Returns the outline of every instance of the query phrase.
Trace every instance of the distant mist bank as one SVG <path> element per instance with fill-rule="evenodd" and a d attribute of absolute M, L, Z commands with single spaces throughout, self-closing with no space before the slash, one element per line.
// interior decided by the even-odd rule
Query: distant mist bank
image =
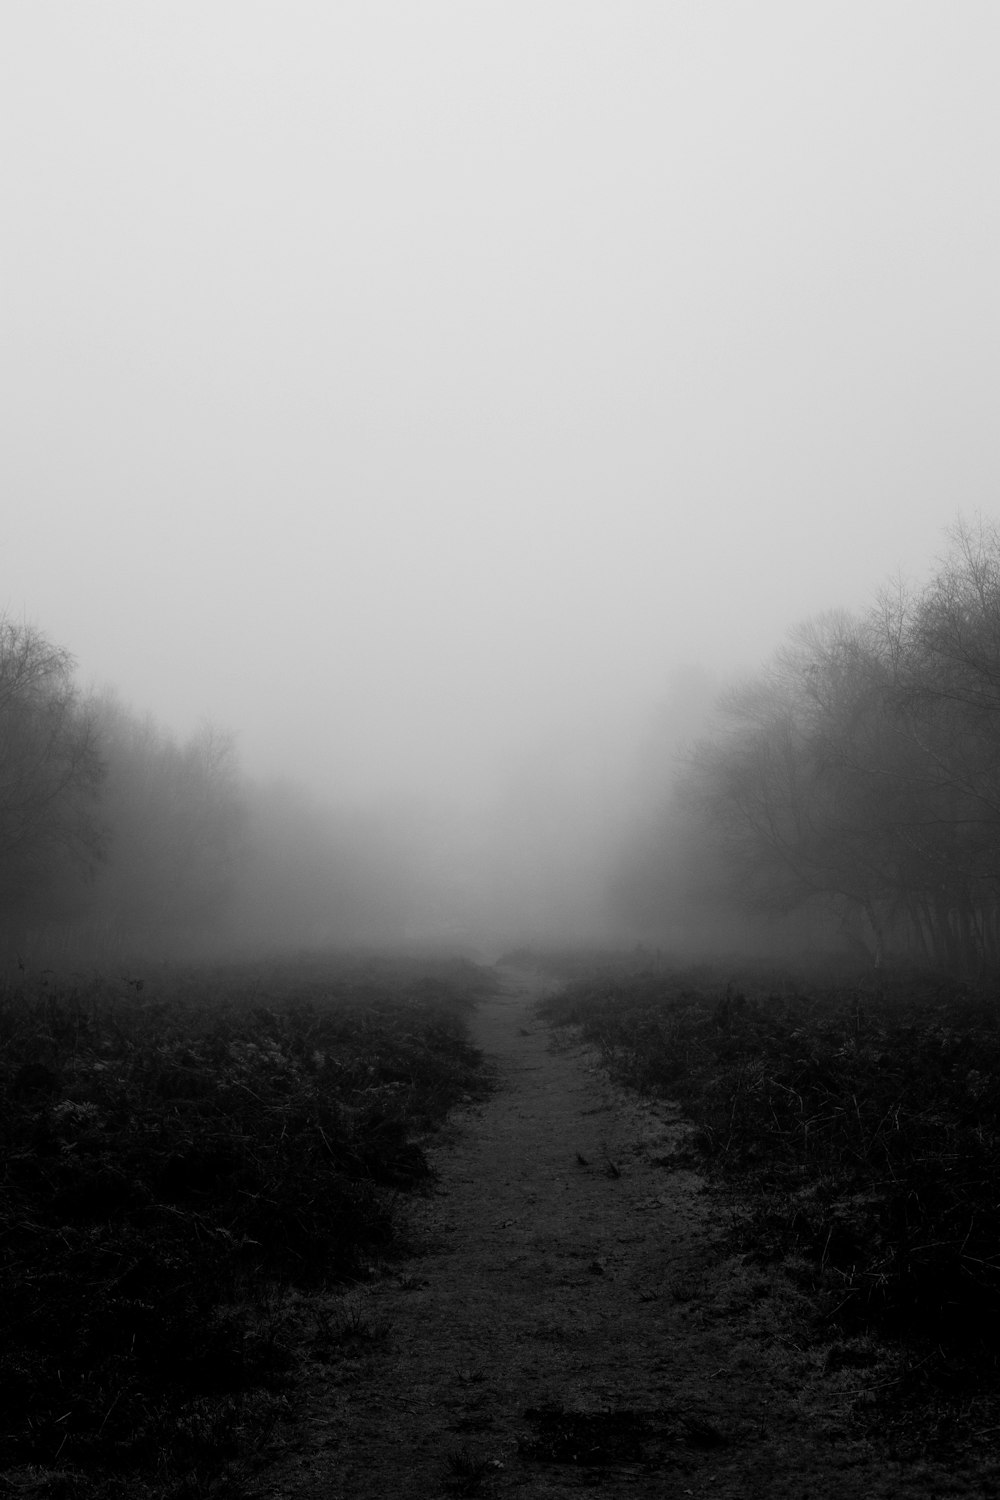
<path fill-rule="evenodd" d="M 31 626 L 0 620 L 0 934 L 6 967 L 121 963 L 339 947 L 433 943 L 487 955 L 518 946 L 647 943 L 680 954 L 837 952 L 874 966 L 898 959 L 972 976 L 1000 969 L 1000 530 L 983 520 L 953 526 L 948 556 L 919 590 L 896 583 L 862 615 L 830 614 L 794 629 L 780 653 L 752 679 L 722 690 L 696 669 L 675 679 L 635 743 L 622 733 L 533 748 L 481 802 L 374 802 L 353 809 L 284 781 L 256 781 L 242 770 L 231 735 L 207 726 L 184 742 L 107 694 L 82 695 L 69 653 Z"/>

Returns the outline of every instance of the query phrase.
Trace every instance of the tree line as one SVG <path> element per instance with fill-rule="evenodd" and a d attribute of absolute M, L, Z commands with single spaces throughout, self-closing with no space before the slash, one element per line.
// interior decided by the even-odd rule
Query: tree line
<path fill-rule="evenodd" d="M 969 976 L 1000 969 L 1000 527 L 981 520 L 952 527 L 947 555 L 924 586 L 893 585 L 860 614 L 830 613 L 797 628 L 766 668 L 717 699 L 709 731 L 686 753 L 656 812 L 647 793 L 641 828 L 616 876 L 618 926 L 698 949 L 798 946 L 850 949 L 876 963 L 899 958 Z M 0 954 L 9 965 L 35 954 L 184 953 L 394 939 L 402 936 L 420 862 L 401 830 L 331 809 L 292 786 L 254 783 L 242 772 L 231 738 L 208 727 L 182 742 L 110 695 L 82 695 L 76 684 L 72 657 L 34 628 L 0 618 Z"/>
<path fill-rule="evenodd" d="M 160 953 L 196 956 L 205 951 L 397 936 L 401 898 L 379 832 L 285 784 L 254 784 L 241 770 L 231 737 L 207 726 L 183 742 L 126 707 L 113 694 L 83 695 L 76 684 L 73 657 L 35 627 L 4 618 L 0 620 L 0 954 L 7 965 Z"/>
<path fill-rule="evenodd" d="M 925 586 L 885 588 L 867 612 L 827 614 L 795 630 L 764 671 L 720 697 L 710 732 L 689 751 L 654 840 L 633 860 L 619 887 L 624 906 L 654 905 L 667 924 L 700 906 L 783 931 L 865 950 L 877 965 L 889 956 L 969 975 L 1000 968 L 1000 528 L 983 521 L 957 523 L 949 533 L 949 552 Z"/>

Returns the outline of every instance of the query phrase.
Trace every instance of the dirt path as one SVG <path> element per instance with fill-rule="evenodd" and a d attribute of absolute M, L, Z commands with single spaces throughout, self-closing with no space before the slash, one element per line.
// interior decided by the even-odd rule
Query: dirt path
<path fill-rule="evenodd" d="M 543 982 L 508 970 L 500 996 L 480 1004 L 474 1038 L 496 1064 L 500 1085 L 489 1101 L 462 1114 L 432 1153 L 440 1181 L 432 1195 L 409 1206 L 410 1232 L 422 1253 L 334 1308 L 342 1335 L 328 1363 L 317 1365 L 296 1450 L 276 1470 L 263 1493 L 287 1500 L 432 1500 L 451 1494 L 562 1496 L 591 1484 L 607 1496 L 796 1497 L 883 1497 L 969 1493 L 960 1487 L 937 1491 L 911 1469 L 878 1467 L 868 1447 L 848 1432 L 845 1376 L 823 1377 L 816 1356 L 788 1345 L 787 1291 L 722 1254 L 710 1204 L 697 1176 L 663 1165 L 684 1131 L 671 1107 L 647 1105 L 616 1088 L 586 1051 L 559 1046 L 532 1012 Z M 343 1338 L 344 1319 L 357 1325 L 356 1337 Z"/>

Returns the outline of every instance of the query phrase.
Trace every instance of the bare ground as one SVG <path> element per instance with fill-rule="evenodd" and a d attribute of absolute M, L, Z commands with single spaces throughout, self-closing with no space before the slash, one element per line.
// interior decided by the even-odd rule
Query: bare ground
<path fill-rule="evenodd" d="M 850 1418 L 862 1377 L 856 1369 L 825 1373 L 824 1351 L 811 1347 L 793 1289 L 777 1274 L 744 1265 L 722 1245 L 721 1210 L 695 1174 L 671 1163 L 686 1129 L 672 1106 L 637 1099 L 613 1084 L 590 1052 L 558 1043 L 532 1011 L 545 983 L 529 973 L 504 971 L 502 992 L 479 1006 L 473 1036 L 497 1068 L 498 1088 L 488 1101 L 463 1111 L 430 1150 L 438 1181 L 429 1195 L 408 1204 L 408 1237 L 416 1254 L 328 1306 L 332 1341 L 315 1343 L 301 1425 L 262 1485 L 262 1493 L 285 1500 L 434 1500 L 455 1494 L 559 1496 L 593 1486 L 608 1497 L 700 1496 L 808 1500 L 986 1495 L 987 1488 L 925 1463 L 903 1463 L 880 1454 Z"/>

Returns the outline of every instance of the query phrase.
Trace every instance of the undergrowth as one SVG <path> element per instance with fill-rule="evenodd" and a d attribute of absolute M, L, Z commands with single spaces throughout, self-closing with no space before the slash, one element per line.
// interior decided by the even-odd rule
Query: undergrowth
<path fill-rule="evenodd" d="M 189 1496 L 236 1492 L 224 1467 L 282 1411 L 290 1361 L 276 1307 L 276 1288 L 315 1288 L 354 1276 L 392 1244 L 394 1198 L 429 1175 L 420 1140 L 462 1096 L 484 1087 L 479 1058 L 466 1039 L 465 1015 L 486 977 L 468 965 L 372 963 L 276 966 L 268 973 L 235 970 L 62 984 L 50 976 L 8 987 L 0 996 L 0 1303 L 0 1471 L 34 1476 L 37 1494 Z"/>
<path fill-rule="evenodd" d="M 935 1384 L 964 1392 L 996 1384 L 1000 1346 L 1000 1026 L 995 997 L 914 978 L 866 988 L 733 987 L 700 973 L 607 975 L 578 980 L 545 1004 L 546 1015 L 557 1024 L 575 1023 L 602 1050 L 613 1072 L 630 1086 L 679 1101 L 693 1125 L 691 1145 L 701 1166 L 737 1192 L 739 1244 L 746 1254 L 783 1261 L 815 1297 L 821 1327 L 841 1334 L 874 1335 L 904 1351 L 903 1368 L 919 1372 L 924 1398 Z"/>

